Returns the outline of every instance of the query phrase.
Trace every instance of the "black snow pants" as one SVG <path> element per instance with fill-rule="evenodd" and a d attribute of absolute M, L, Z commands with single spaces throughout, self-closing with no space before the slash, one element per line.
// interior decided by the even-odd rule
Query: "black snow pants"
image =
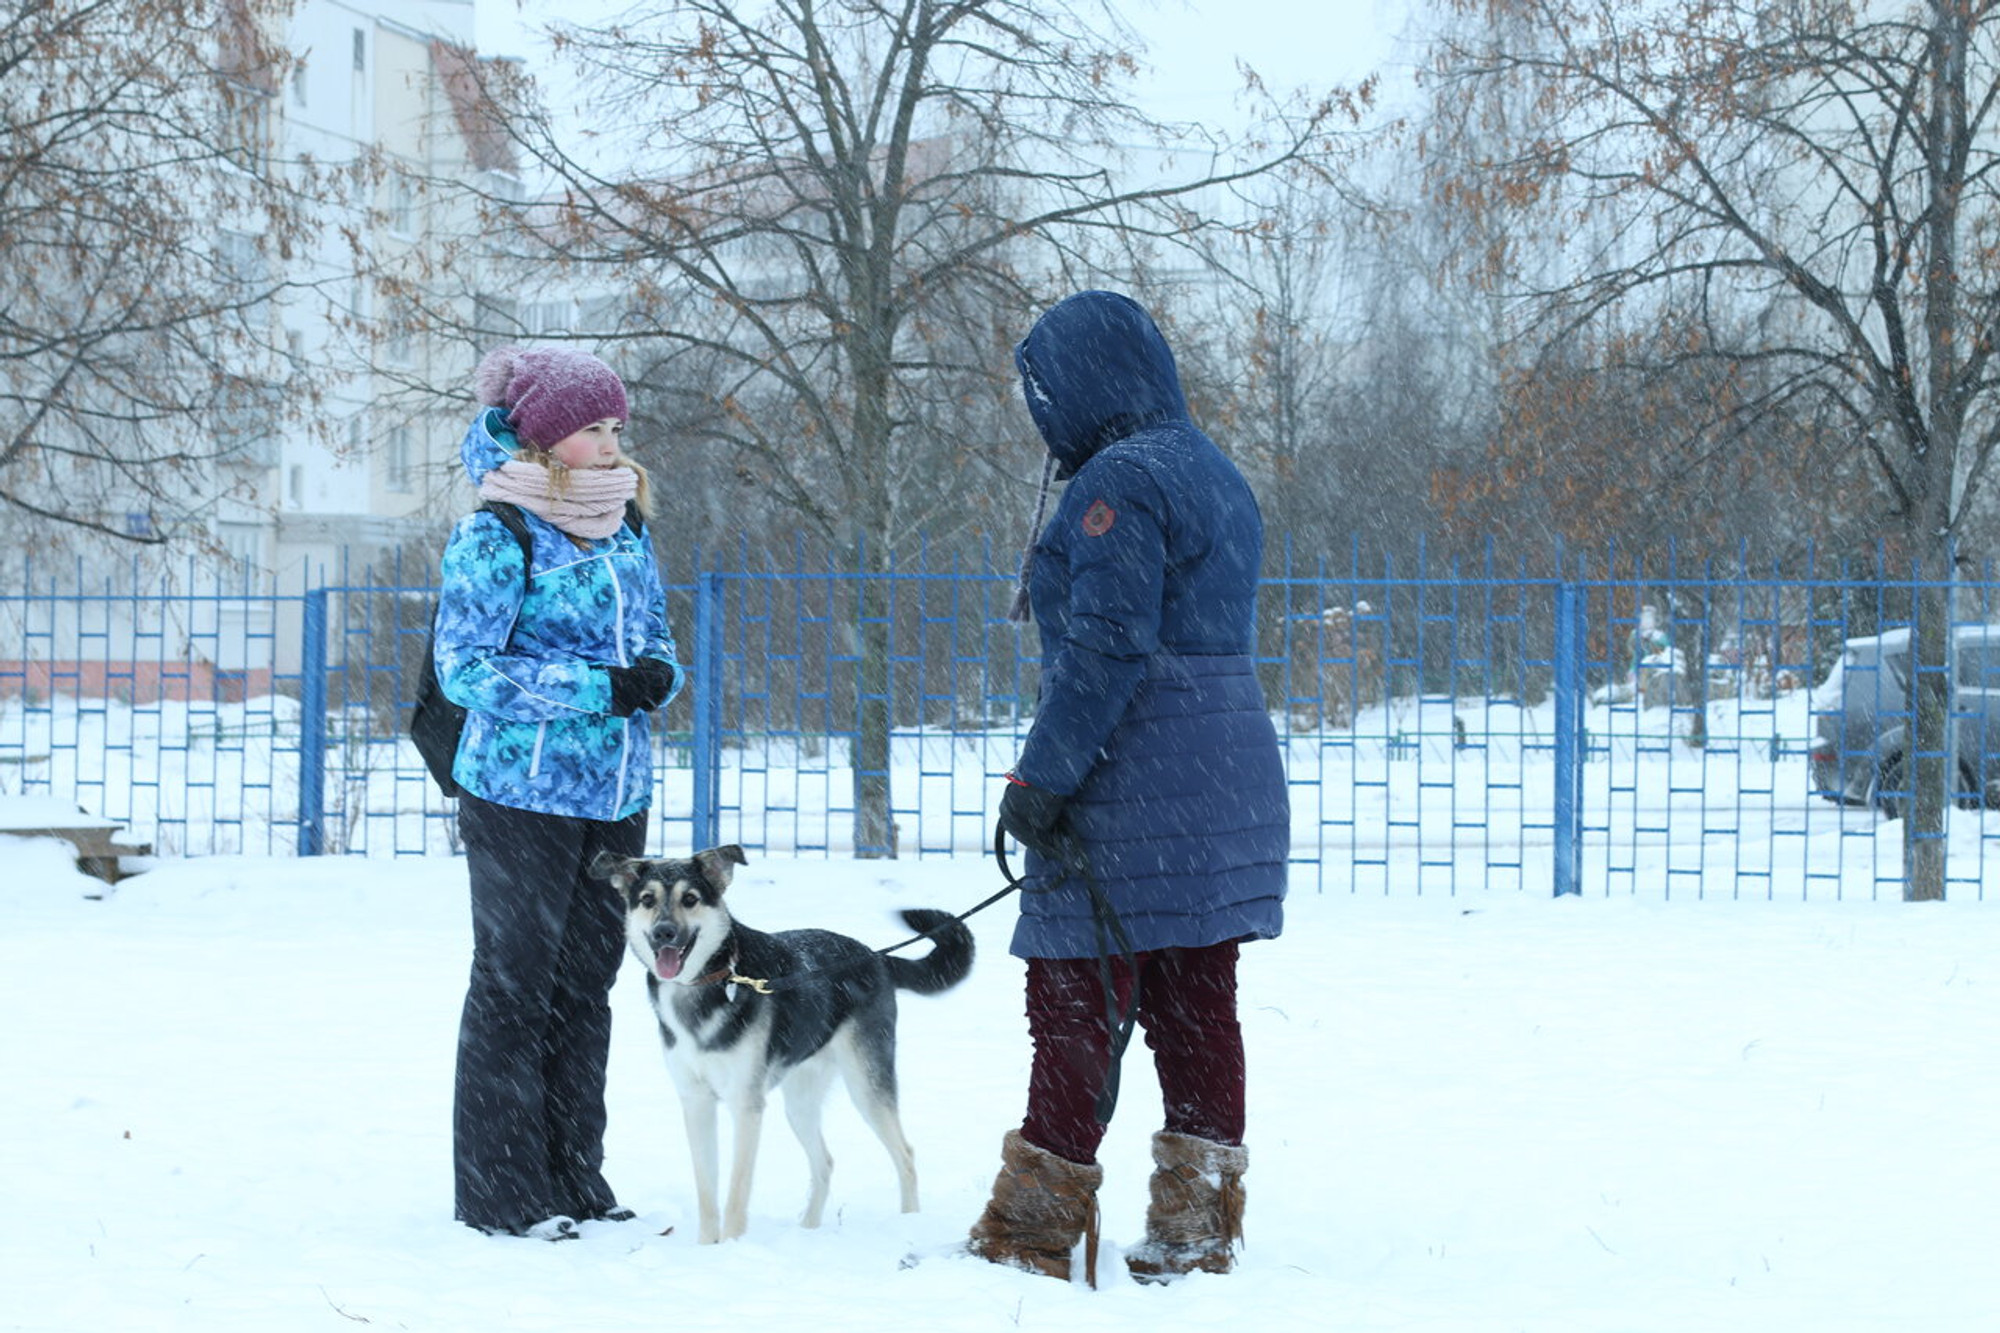
<path fill-rule="evenodd" d="M 495 805 L 465 793 L 460 798 L 459 825 L 468 860 L 474 951 L 458 1046 L 454 1120 L 456 1217 L 488 1231 L 519 1229 L 560 1213 L 581 1219 L 601 1214 L 616 1201 L 603 1176 L 604 1091 L 611 1022 L 609 995 L 625 947 L 617 890 L 584 872 L 598 851 L 642 855 L 647 819 L 645 811 L 617 823 L 560 817 Z"/>

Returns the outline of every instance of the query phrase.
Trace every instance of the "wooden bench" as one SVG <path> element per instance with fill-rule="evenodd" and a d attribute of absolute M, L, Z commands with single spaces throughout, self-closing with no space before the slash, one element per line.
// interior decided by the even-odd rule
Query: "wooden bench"
<path fill-rule="evenodd" d="M 23 837 L 63 839 L 73 845 L 78 869 L 112 885 L 126 875 L 119 858 L 130 856 L 144 857 L 152 854 L 151 845 L 116 842 L 112 835 L 124 826 L 114 822 L 86 820 L 77 823 L 28 827 L 0 827 L 0 834 Z"/>

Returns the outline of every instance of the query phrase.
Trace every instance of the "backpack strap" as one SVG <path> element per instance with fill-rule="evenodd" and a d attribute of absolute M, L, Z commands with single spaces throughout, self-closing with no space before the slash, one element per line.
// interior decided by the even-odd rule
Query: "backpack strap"
<path fill-rule="evenodd" d="M 515 539 L 522 552 L 524 564 L 524 588 L 532 576 L 533 538 L 525 517 L 519 506 L 503 501 L 486 501 L 479 506 L 480 511 L 492 514 Z"/>

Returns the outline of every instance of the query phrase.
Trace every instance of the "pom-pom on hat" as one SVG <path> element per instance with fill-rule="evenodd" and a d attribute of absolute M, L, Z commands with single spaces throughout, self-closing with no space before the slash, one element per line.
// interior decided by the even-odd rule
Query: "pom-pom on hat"
<path fill-rule="evenodd" d="M 507 411 L 507 422 L 527 445 L 544 451 L 586 426 L 606 418 L 628 419 L 627 391 L 616 373 L 604 361 L 587 353 L 564 348 L 525 348 L 511 345 L 489 352 L 479 364 L 474 385 L 480 402 Z"/>

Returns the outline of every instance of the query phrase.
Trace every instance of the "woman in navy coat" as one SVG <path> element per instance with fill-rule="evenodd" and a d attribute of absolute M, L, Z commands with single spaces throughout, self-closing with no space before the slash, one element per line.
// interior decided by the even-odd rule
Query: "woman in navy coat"
<path fill-rule="evenodd" d="M 1000 824 L 1029 850 L 1013 953 L 1027 959 L 1027 1013 L 1035 1049 L 1025 1121 L 1003 1141 L 1003 1167 L 970 1244 L 982 1257 L 1066 1278 L 1080 1236 L 1094 1261 L 1099 1096 L 1112 1057 L 1097 930 L 1082 868 L 1087 866 L 1122 923 L 1134 958 L 1112 957 L 1112 983 L 1120 1012 L 1138 987 L 1137 1019 L 1153 1052 L 1165 1103 L 1165 1128 L 1153 1138 L 1155 1166 L 1145 1241 L 1126 1255 L 1134 1275 L 1148 1281 L 1232 1267 L 1243 1202 L 1244 1057 L 1234 1000 L 1238 944 L 1280 934 L 1289 845 L 1288 799 L 1278 744 L 1254 670 L 1255 598 L 1264 534 L 1256 499 L 1237 467 L 1190 421 L 1171 351 L 1148 313 L 1124 295 L 1089 290 L 1051 308 L 1015 350 L 1025 398 L 1066 490 L 1029 555 L 1025 580 L 1043 651 L 1037 714 L 1000 805 Z"/>

